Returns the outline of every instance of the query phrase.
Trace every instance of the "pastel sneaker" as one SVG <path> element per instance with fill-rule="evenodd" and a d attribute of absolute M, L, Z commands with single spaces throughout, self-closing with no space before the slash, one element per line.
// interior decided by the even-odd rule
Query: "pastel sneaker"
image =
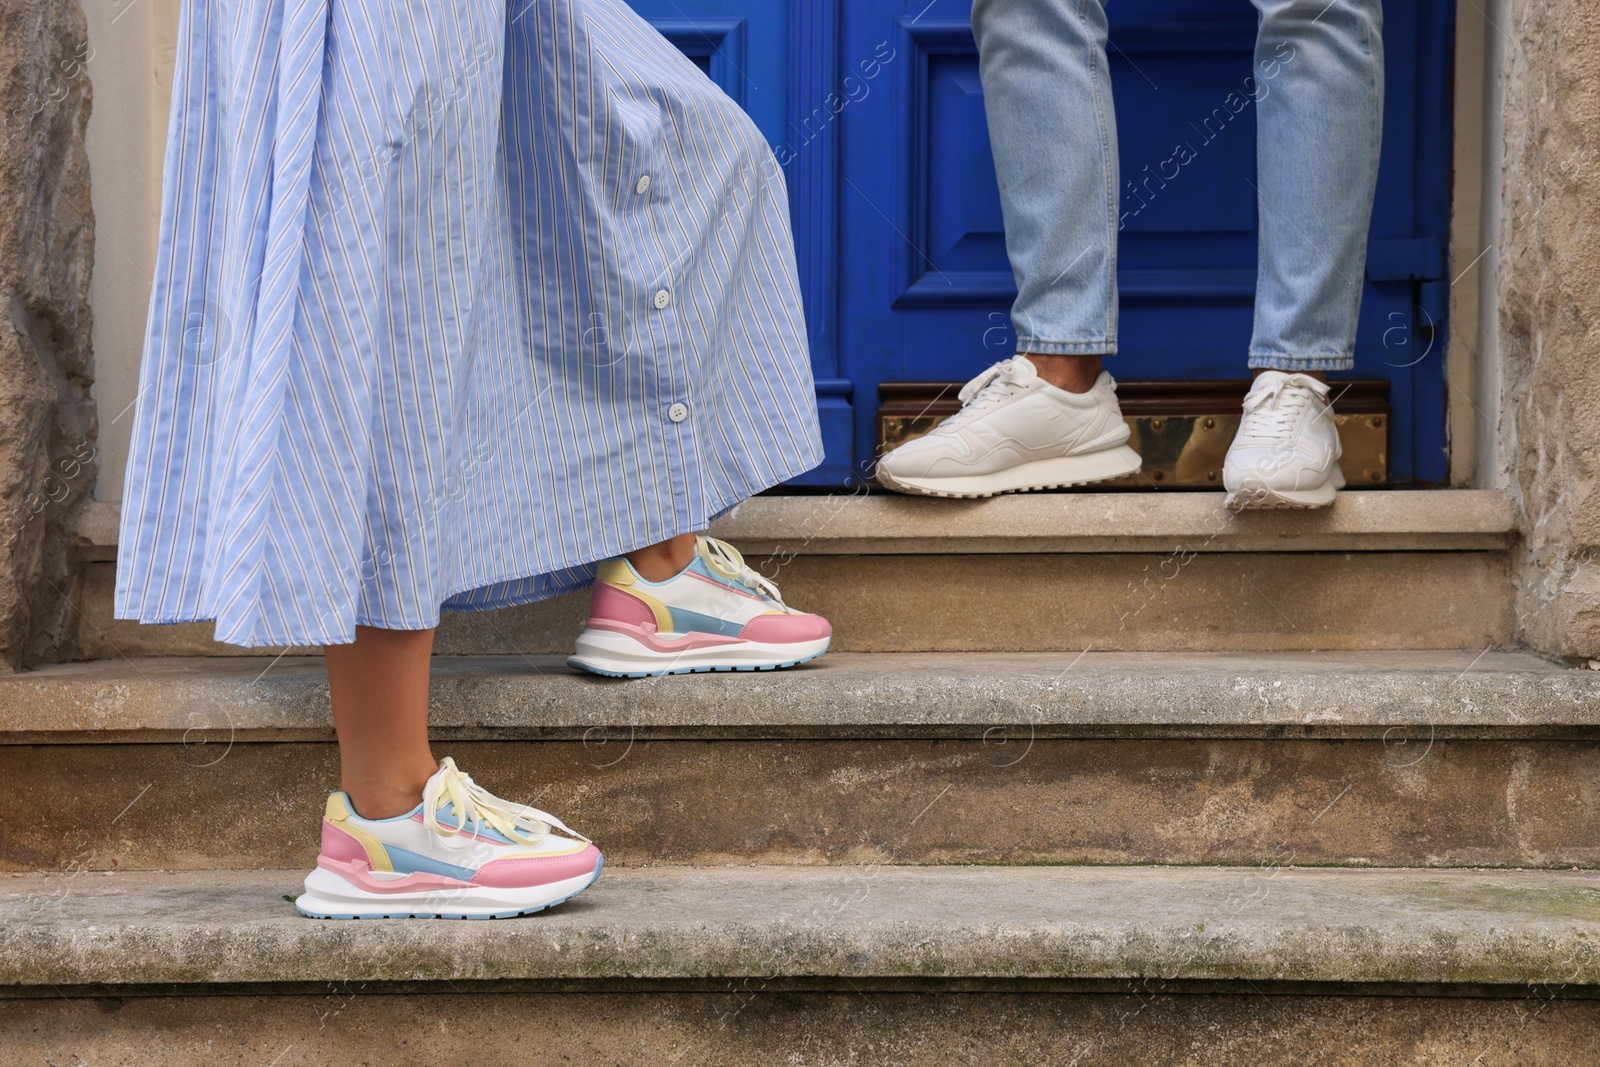
<path fill-rule="evenodd" d="M 1267 371 L 1257 377 L 1245 398 L 1243 419 L 1224 461 L 1225 508 L 1235 511 L 1254 509 L 1315 508 L 1329 506 L 1345 482 L 1339 462 L 1342 450 L 1330 403 L 1328 385 L 1303 374 Z"/>
<path fill-rule="evenodd" d="M 1132 433 L 1119 410 L 1113 377 L 1103 371 L 1088 393 L 1069 393 L 1041 379 L 1031 361 L 1019 355 L 995 365 L 965 385 L 958 395 L 964 406 L 926 435 L 903 444 L 878 460 L 877 479 L 885 487 L 899 492 L 944 497 L 985 497 L 1002 493 L 1094 483 L 1131 474 L 1141 468 L 1141 458 L 1127 443 Z"/>
<path fill-rule="evenodd" d="M 831 640 L 831 625 L 821 616 L 799 612 L 785 605 L 775 585 L 748 567 L 735 549 L 720 540 L 698 536 L 695 559 L 680 573 L 660 583 L 645 580 L 624 557 L 601 562 L 596 576 L 591 612 L 568 665 L 611 677 L 643 677 L 696 672 L 765 670 L 796 665 L 823 655 Z"/>
<path fill-rule="evenodd" d="M 546 812 L 502 800 L 473 782 L 447 756 L 425 786 L 422 803 L 410 813 L 386 819 L 365 819 L 355 813 L 345 792 L 334 792 L 326 805 L 318 867 L 305 879 L 305 891 L 294 903 L 305 916 L 329 919 L 394 918 L 504 918 L 536 912 L 563 902 L 592 885 L 601 873 L 604 858 L 594 845 Z"/>

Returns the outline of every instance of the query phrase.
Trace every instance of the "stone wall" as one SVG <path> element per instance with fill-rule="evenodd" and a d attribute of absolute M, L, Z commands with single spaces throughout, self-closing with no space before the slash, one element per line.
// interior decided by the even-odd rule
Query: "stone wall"
<path fill-rule="evenodd" d="M 1600 656 L 1600 149 L 1600 4 L 1592 0 L 1530 0 L 1512 5 L 1506 54 L 1499 282 L 1500 347 L 1503 364 L 1506 455 L 1523 507 L 1526 552 L 1517 604 L 1525 640 L 1535 649 L 1558 656 Z"/>
<path fill-rule="evenodd" d="M 91 99 L 86 21 L 77 0 L 5 0 L 0 5 L 0 431 L 0 670 L 56 658 L 70 651 L 73 513 L 93 483 L 97 422 L 89 391 L 92 375 L 88 291 L 95 238 L 84 137 Z"/>

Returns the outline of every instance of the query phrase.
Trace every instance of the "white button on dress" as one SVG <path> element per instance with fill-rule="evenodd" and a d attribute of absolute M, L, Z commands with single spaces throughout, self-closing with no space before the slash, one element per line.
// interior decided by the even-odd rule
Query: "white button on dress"
<path fill-rule="evenodd" d="M 674 403 L 668 410 L 668 418 L 675 423 L 680 423 L 686 420 L 689 414 L 687 406 L 682 403 Z"/>
<path fill-rule="evenodd" d="M 641 196 L 648 191 L 651 185 L 651 177 L 648 175 L 642 175 L 637 181 L 635 185 L 635 192 Z"/>
<path fill-rule="evenodd" d="M 669 291 L 662 289 L 655 294 L 653 302 L 656 309 L 665 309 L 671 301 L 671 297 Z"/>

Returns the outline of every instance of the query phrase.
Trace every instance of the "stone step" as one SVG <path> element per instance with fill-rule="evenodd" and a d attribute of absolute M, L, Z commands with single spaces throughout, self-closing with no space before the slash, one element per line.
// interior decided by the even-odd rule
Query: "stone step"
<path fill-rule="evenodd" d="M 1600 990 L 1600 875 L 1594 872 L 1180 867 L 916 867 L 877 864 L 845 867 L 656 868 L 610 872 L 585 894 L 538 916 L 498 922 L 309 920 L 283 898 L 298 893 L 305 871 L 123 872 L 10 875 L 0 879 L 0 986 L 10 995 L 31 987 L 133 989 L 298 983 L 586 980 L 711 981 L 774 976 L 815 980 L 1124 980 L 1156 975 L 1171 980 L 1506 987 L 1550 980 Z"/>
<path fill-rule="evenodd" d="M 1514 512 L 1508 495 L 1487 489 L 1415 492 L 1349 492 L 1327 511 L 1231 515 L 1215 493 L 1053 493 L 957 502 L 879 495 L 761 497 L 748 501 L 717 523 L 712 532 L 737 544 L 758 569 L 781 583 L 788 601 L 830 617 L 838 651 L 1055 651 L 1093 648 L 1154 651 L 1479 648 L 1512 642 L 1515 621 L 1507 550 L 1516 537 Z M 79 645 L 84 658 L 167 655 L 275 655 L 282 650 L 245 650 L 214 643 L 209 624 L 149 627 L 112 619 L 116 506 L 101 504 L 87 512 L 78 532 L 85 559 L 78 597 Z M 438 650 L 450 654 L 565 654 L 588 612 L 586 593 L 519 608 L 444 617 Z"/>
<path fill-rule="evenodd" d="M 1223 493 L 1076 492 L 1015 494 L 982 500 L 935 499 L 882 493 L 817 496 L 761 496 L 742 503 L 718 521 L 711 532 L 758 556 L 1044 553 L 1169 553 L 1180 544 L 1195 552 L 1362 552 L 1496 550 L 1511 547 L 1518 527 L 1511 495 L 1497 490 L 1346 491 L 1327 510 L 1277 511 L 1235 514 L 1222 509 Z"/>
<path fill-rule="evenodd" d="M 375 1041 L 400 1062 L 418 1062 L 470 1040 L 477 1062 L 792 1063 L 1587 1063 L 1600 1027 L 1600 876 L 1564 872 L 1141 868 L 912 868 L 879 865 L 848 868 L 661 868 L 610 873 L 588 893 L 537 917 L 497 922 L 402 921 L 320 922 L 298 917 L 283 898 L 297 890 L 301 871 L 0 877 L 0 1015 L 14 1062 L 312 1063 L 368 1061 Z"/>
<path fill-rule="evenodd" d="M 807 667 L 775 674 L 700 675 L 620 683 L 577 674 L 550 657 L 438 657 L 432 719 L 441 754 L 448 752 L 491 789 L 554 811 L 599 840 L 614 865 L 760 863 L 1252 864 L 1559 867 L 1600 865 L 1600 748 L 1600 672 L 1562 668 L 1522 653 L 1475 651 L 1269 654 L 832 654 Z M 324 672 L 314 657 L 274 661 L 199 658 L 70 664 L 0 679 L 0 820 L 6 827 L 3 870 L 309 867 L 323 794 L 338 783 Z M 882 853 L 881 830 L 904 826 L 892 857 Z"/>
<path fill-rule="evenodd" d="M 1600 738 L 1600 671 L 1560 666 L 1526 652 L 1484 650 L 1155 653 L 1082 650 L 1066 653 L 830 653 L 809 664 L 781 671 L 712 673 L 626 680 L 601 678 L 567 667 L 561 656 L 435 656 L 430 721 L 440 740 L 593 740 L 597 731 L 663 739 L 762 737 L 862 738 L 915 736 L 981 739 L 997 727 L 1037 737 L 1393 738 L 1397 730 L 1430 732 L 1437 737 L 1584 739 Z M 330 740 L 333 736 L 325 667 L 318 656 L 281 656 L 274 659 L 126 658 L 57 665 L 0 677 L 0 744 L 154 741 Z"/>

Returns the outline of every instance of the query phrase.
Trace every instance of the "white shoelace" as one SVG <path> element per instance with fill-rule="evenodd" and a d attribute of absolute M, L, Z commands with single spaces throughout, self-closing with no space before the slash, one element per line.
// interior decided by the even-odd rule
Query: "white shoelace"
<path fill-rule="evenodd" d="M 1319 393 L 1311 387 L 1294 382 L 1291 378 L 1274 376 L 1266 385 L 1253 387 L 1244 400 L 1244 413 L 1237 437 L 1277 445 L 1292 436 L 1309 408 L 1314 397 L 1320 397 Z"/>
<path fill-rule="evenodd" d="M 424 790 L 423 809 L 425 827 L 447 838 L 466 832 L 470 823 L 475 834 L 486 824 L 512 840 L 526 844 L 535 844 L 554 829 L 586 842 L 588 838 L 572 830 L 555 817 L 538 809 L 509 802 L 490 793 L 457 768 L 451 757 L 444 757 L 439 772 L 430 778 Z M 457 826 L 441 825 L 436 815 L 447 803 L 453 805 Z"/>
<path fill-rule="evenodd" d="M 714 572 L 730 580 L 735 581 L 775 601 L 780 607 L 789 610 L 775 584 L 746 565 L 741 554 L 726 542 L 706 536 L 698 536 L 697 541 L 697 550 L 700 556 Z"/>
<path fill-rule="evenodd" d="M 944 419 L 941 425 L 952 425 L 992 406 L 997 402 L 1013 395 L 1016 390 L 1035 377 L 1031 365 L 1022 357 L 1013 357 L 993 365 L 964 385 L 957 396 L 963 405 L 961 411 Z"/>

